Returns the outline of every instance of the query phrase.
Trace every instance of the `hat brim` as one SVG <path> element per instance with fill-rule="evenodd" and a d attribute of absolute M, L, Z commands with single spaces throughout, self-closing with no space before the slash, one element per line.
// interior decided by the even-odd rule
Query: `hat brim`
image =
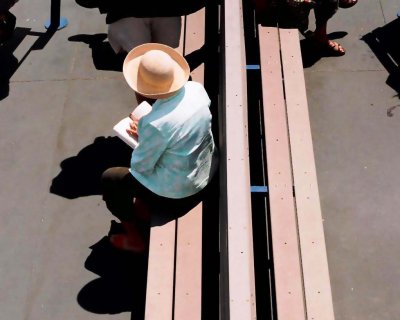
<path fill-rule="evenodd" d="M 145 43 L 147 44 L 140 45 L 132 49 L 125 58 L 123 65 L 123 74 L 129 86 L 137 93 L 145 97 L 155 99 L 166 98 L 173 95 L 182 88 L 189 79 L 190 71 L 189 65 L 183 56 L 174 49 L 166 45 L 155 43 Z M 141 81 L 140 76 L 138 71 L 141 58 L 144 54 L 151 50 L 160 50 L 168 54 L 173 59 L 173 80 L 167 91 L 159 92 L 157 87 L 148 84 Z"/>

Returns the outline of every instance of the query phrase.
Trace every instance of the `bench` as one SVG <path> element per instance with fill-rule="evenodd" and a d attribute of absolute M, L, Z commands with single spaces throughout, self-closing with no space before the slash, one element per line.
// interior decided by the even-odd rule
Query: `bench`
<path fill-rule="evenodd" d="M 221 319 L 242 319 L 269 318 L 283 320 L 318 319 L 329 320 L 334 319 L 332 298 L 312 142 L 298 31 L 274 27 L 246 26 L 246 21 L 255 15 L 241 11 L 247 6 L 240 0 L 231 0 L 223 2 L 221 13 L 221 51 L 223 71 L 222 75 L 220 113 L 221 160 L 220 193 L 220 293 Z M 262 169 L 258 172 L 251 166 L 259 161 L 252 160 L 249 154 L 253 144 L 260 144 Z M 249 43 L 257 41 L 258 64 L 248 64 Z M 259 78 L 261 98 L 253 97 L 258 85 L 250 82 L 255 78 L 248 78 L 249 71 L 261 73 Z M 258 178 L 265 184 L 252 186 L 252 176 L 254 172 L 265 177 Z M 254 199 L 257 193 L 267 197 L 261 208 Z M 258 35 L 258 41 L 255 35 L 247 36 L 244 31 L 247 27 Z M 255 136 L 252 132 L 254 126 L 262 128 Z M 260 226 L 259 216 L 264 214 L 264 227 Z M 259 113 L 258 119 L 254 119 L 248 114 Z M 259 228 L 265 233 L 260 237 Z M 258 245 L 260 238 L 264 243 Z M 260 136 L 261 140 L 252 141 Z"/>
<path fill-rule="evenodd" d="M 255 289 L 252 222 L 252 210 L 250 188 L 250 176 L 247 103 L 245 50 L 242 5 L 242 0 L 227 0 L 222 2 L 221 13 L 221 42 L 220 46 L 221 56 L 221 95 L 219 128 L 220 132 L 220 255 L 220 319 L 241 320 L 250 320 L 256 318 L 255 300 Z"/>
<path fill-rule="evenodd" d="M 150 233 L 145 314 L 145 320 L 192 319 L 201 319 L 202 291 L 202 208 L 202 202 L 185 215 L 160 226 L 156 220 L 152 221 Z M 182 25 L 181 42 L 178 49 L 185 55 L 201 47 L 204 42 L 205 18 L 205 8 L 182 18 Z M 191 74 L 193 80 L 202 83 L 204 78 L 204 65 L 200 65 Z"/>
<path fill-rule="evenodd" d="M 263 120 L 265 137 L 264 142 L 268 183 L 269 209 L 273 255 L 276 310 L 278 319 L 283 320 L 307 319 L 312 320 L 330 320 L 334 318 L 331 290 L 326 250 L 313 149 L 303 68 L 300 48 L 299 33 L 297 29 L 281 29 L 277 27 L 265 27 L 258 25 L 258 35 L 259 39 Z"/>

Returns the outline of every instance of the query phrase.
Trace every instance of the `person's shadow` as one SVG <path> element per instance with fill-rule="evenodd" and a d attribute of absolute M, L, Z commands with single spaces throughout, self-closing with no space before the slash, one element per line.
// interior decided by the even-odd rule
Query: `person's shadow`
<path fill-rule="evenodd" d="M 389 73 L 389 76 L 386 83 L 397 92 L 397 96 L 400 97 L 400 48 L 398 42 L 400 34 L 400 18 L 398 18 L 382 27 L 377 28 L 366 34 L 361 38 L 370 48 L 378 59 Z M 395 108 L 399 107 L 399 105 L 388 108 L 387 113 L 389 117 L 393 117 L 393 112 Z"/>
<path fill-rule="evenodd" d="M 107 39 L 107 34 L 102 33 L 90 35 L 88 34 L 80 34 L 69 37 L 68 40 L 72 42 L 82 42 L 89 45 L 89 47 L 92 51 L 93 64 L 97 70 L 116 71 L 122 71 L 123 61 L 126 55 L 120 54 L 115 54 L 113 50 L 108 41 L 104 41 Z"/>
<path fill-rule="evenodd" d="M 85 147 L 75 156 L 63 160 L 60 165 L 61 170 L 57 176 L 52 181 L 50 189 L 51 193 L 70 199 L 74 199 L 80 197 L 92 195 L 101 195 L 101 175 L 107 168 L 118 166 L 129 166 L 132 149 L 123 142 L 117 137 L 97 137 L 92 144 Z"/>
<path fill-rule="evenodd" d="M 14 31 L 13 36 L 6 42 L 0 46 L 0 101 L 6 98 L 9 94 L 9 83 L 11 78 L 33 50 L 42 50 L 50 40 L 54 34 L 56 30 L 52 29 L 49 29 L 45 32 L 32 32 L 30 28 L 25 28 L 17 27 Z M 27 51 L 23 57 L 19 60 L 15 57 L 13 53 L 27 36 L 36 36 L 37 38 L 31 47 Z"/>
<path fill-rule="evenodd" d="M 100 276 L 86 284 L 80 291 L 77 296 L 77 301 L 81 307 L 90 312 L 98 314 L 115 314 L 123 312 L 132 312 L 131 319 L 144 319 L 147 270 L 147 254 L 135 254 L 119 250 L 112 247 L 106 235 L 99 241 L 90 247 L 92 251 L 85 262 L 85 268 L 90 271 Z M 109 234 L 119 233 L 121 226 L 112 220 Z"/>
<path fill-rule="evenodd" d="M 109 241 L 109 235 L 123 232 L 119 223 L 112 220 L 109 234 L 90 247 L 92 250 L 85 262 L 85 268 L 100 276 L 88 283 L 81 289 L 77 296 L 77 301 L 81 307 L 90 312 L 101 314 L 114 314 L 124 312 L 132 312 L 132 319 L 143 319 L 147 269 L 147 254 L 135 254 L 118 250 L 112 247 Z M 101 195 L 101 175 L 106 169 L 116 166 L 129 166 L 132 149 L 117 137 L 97 137 L 93 143 L 84 148 L 75 156 L 66 159 L 61 162 L 61 171 L 52 181 L 50 192 L 69 199 L 92 195 Z"/>
<path fill-rule="evenodd" d="M 29 28 L 21 28 L 17 27 L 14 31 L 12 38 L 0 46 L 0 101 L 6 98 L 9 94 L 9 82 L 11 78 L 19 66 L 18 60 L 13 53 L 26 36 L 29 34 L 30 30 Z"/>

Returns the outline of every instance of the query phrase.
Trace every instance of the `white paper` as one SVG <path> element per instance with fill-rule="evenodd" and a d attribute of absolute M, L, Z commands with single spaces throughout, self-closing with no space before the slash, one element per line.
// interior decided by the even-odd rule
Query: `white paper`
<path fill-rule="evenodd" d="M 117 123 L 113 128 L 119 138 L 133 148 L 137 148 L 138 142 L 136 138 L 129 134 L 126 130 L 129 129 L 131 121 L 132 121 L 130 117 L 126 117 Z M 145 101 L 144 101 L 136 107 L 131 114 L 134 118 L 139 119 L 149 113 L 152 109 L 151 105 Z"/>

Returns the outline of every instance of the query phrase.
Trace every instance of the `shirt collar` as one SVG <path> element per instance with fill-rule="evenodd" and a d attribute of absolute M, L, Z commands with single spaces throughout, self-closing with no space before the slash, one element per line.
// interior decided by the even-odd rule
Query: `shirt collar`
<path fill-rule="evenodd" d="M 155 103 L 153 104 L 153 108 L 157 108 L 159 105 L 172 101 L 176 99 L 180 99 L 180 97 L 183 93 L 185 89 L 185 86 L 182 87 L 182 88 L 177 91 L 177 93 L 172 96 L 162 99 L 157 99 Z"/>

